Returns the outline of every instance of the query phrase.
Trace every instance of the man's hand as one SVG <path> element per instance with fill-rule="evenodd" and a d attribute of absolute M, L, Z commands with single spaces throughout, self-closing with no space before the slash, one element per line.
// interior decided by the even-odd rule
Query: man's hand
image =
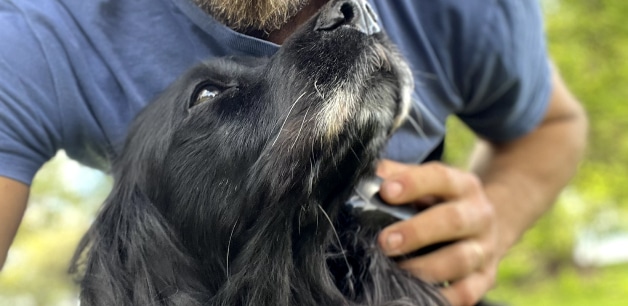
<path fill-rule="evenodd" d="M 401 262 L 400 266 L 426 281 L 434 283 L 450 282 L 450 286 L 442 289 L 443 294 L 452 305 L 473 305 L 493 286 L 498 263 L 505 252 L 505 248 L 500 248 L 496 218 L 493 207 L 484 193 L 480 180 L 474 175 L 437 163 L 430 163 L 422 165 L 406 165 L 390 161 L 382 161 L 378 168 L 378 175 L 385 179 L 380 192 L 383 199 L 391 204 L 402 204 L 429 205 L 427 209 L 410 219 L 396 223 L 384 229 L 379 238 L 379 242 L 386 254 L 391 256 L 405 254 L 436 243 L 454 241 L 454 242 L 431 253 Z"/>
<path fill-rule="evenodd" d="M 471 160 L 470 169 L 479 177 L 436 163 L 421 165 L 405 165 L 384 160 L 378 168 L 378 175 L 385 179 L 380 193 L 384 200 L 392 204 L 415 203 L 429 205 L 428 209 L 411 219 L 394 224 L 383 230 L 379 238 L 382 248 L 389 254 L 403 254 L 434 243 L 453 241 L 453 243 L 432 253 L 401 263 L 402 267 L 429 281 L 436 282 L 451 281 L 451 285 L 441 291 L 453 306 L 472 305 L 492 287 L 498 263 L 507 251 L 542 214 L 549 209 L 560 191 L 574 174 L 586 146 L 587 120 L 585 112 L 566 87 L 556 70 L 553 70 L 553 89 L 545 116 L 538 127 L 522 137 L 503 143 L 495 143 L 480 139 Z"/>

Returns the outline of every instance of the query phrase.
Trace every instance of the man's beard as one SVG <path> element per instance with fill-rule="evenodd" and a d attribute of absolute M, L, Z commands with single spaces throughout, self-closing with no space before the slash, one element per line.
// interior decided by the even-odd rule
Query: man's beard
<path fill-rule="evenodd" d="M 216 20 L 237 31 L 243 32 L 256 31 L 261 31 L 267 33 L 280 29 L 284 25 L 304 7 L 310 0 L 193 0 L 199 7 L 213 16 Z"/>

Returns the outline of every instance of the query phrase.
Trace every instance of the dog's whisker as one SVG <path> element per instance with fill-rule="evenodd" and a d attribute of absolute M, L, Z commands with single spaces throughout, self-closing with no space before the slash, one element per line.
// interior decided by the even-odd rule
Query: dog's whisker
<path fill-rule="evenodd" d="M 275 144 L 279 138 L 288 119 L 294 107 L 298 102 L 305 94 L 307 92 L 303 92 L 295 101 L 291 106 L 283 122 L 277 135 L 270 148 L 273 148 Z"/>
<path fill-rule="evenodd" d="M 300 211 L 299 210 L 298 225 L 297 229 L 298 231 L 299 236 L 301 233 L 301 221 L 303 213 L 303 204 L 301 204 Z"/>
<path fill-rule="evenodd" d="M 314 211 L 316 212 L 316 224 L 315 235 L 318 235 L 319 223 L 319 215 L 318 210 Z"/>
<path fill-rule="evenodd" d="M 310 168 L 310 172 L 308 176 L 308 179 L 306 183 L 307 184 L 306 186 L 307 194 L 310 195 L 311 195 L 313 191 L 313 187 L 314 175 L 312 169 L 314 169 L 314 165 L 312 157 L 309 158 Z"/>
<path fill-rule="evenodd" d="M 419 136 L 423 138 L 427 138 L 427 136 L 423 130 L 421 126 L 422 126 L 422 122 L 417 122 L 412 116 L 408 116 L 406 119 L 413 127 L 419 135 Z M 420 113 L 416 110 L 413 108 L 412 107 L 412 111 L 417 113 L 417 115 L 420 121 L 422 121 L 422 117 Z"/>
<path fill-rule="evenodd" d="M 347 276 L 348 277 L 353 274 L 351 265 L 349 263 L 348 259 L 346 255 L 346 251 L 343 246 L 337 231 L 334 226 L 333 222 L 329 216 L 325 211 L 319 203 L 318 206 L 319 209 L 326 218 L 330 225 L 336 239 L 337 239 L 338 245 L 338 246 L 346 264 L 348 269 Z"/>
<path fill-rule="evenodd" d="M 294 148 L 301 133 L 305 122 L 307 118 L 308 113 L 310 109 L 311 105 L 309 106 L 308 106 L 304 115 L 303 118 L 301 125 L 292 145 L 290 149 L 291 152 Z"/>
<path fill-rule="evenodd" d="M 352 147 L 349 148 L 350 150 L 356 158 L 357 159 L 359 163 L 361 163 L 361 159 L 358 155 L 354 150 Z"/>
<path fill-rule="evenodd" d="M 238 217 L 235 222 L 232 228 L 228 242 L 226 260 L 226 273 L 227 281 L 229 281 L 230 280 L 229 263 L 230 249 L 231 243 L 235 228 L 239 220 L 239 217 Z"/>
<path fill-rule="evenodd" d="M 314 88 L 318 96 L 323 100 L 325 100 L 325 98 L 321 91 L 319 89 L 317 84 L 317 80 L 315 80 L 314 83 Z"/>

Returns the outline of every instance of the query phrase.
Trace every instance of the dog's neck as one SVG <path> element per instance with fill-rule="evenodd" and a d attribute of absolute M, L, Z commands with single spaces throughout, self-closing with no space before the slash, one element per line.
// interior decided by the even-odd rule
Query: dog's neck
<path fill-rule="evenodd" d="M 226 278 L 211 285 L 216 289 L 216 298 L 221 300 L 223 305 L 252 305 L 264 299 L 266 305 L 309 305 L 313 300 L 318 305 L 340 305 L 342 297 L 339 291 L 329 294 L 330 288 L 335 288 L 334 281 L 326 269 L 315 269 L 314 266 L 326 265 L 327 245 L 335 238 L 331 221 L 337 217 L 337 211 L 325 212 L 322 204 L 309 202 L 307 198 L 285 198 L 249 220 L 250 224 L 230 238 L 225 256 L 229 261 L 225 266 L 211 267 L 216 264 L 215 258 L 209 258 L 201 265 L 212 271 L 226 269 Z M 284 211 L 277 211 L 277 207 L 285 207 Z M 276 299 L 270 302 L 266 299 Z M 293 292 L 300 292 L 296 296 Z M 311 301 L 307 303 L 298 301 Z M 322 291 L 326 294 L 319 295 Z"/>

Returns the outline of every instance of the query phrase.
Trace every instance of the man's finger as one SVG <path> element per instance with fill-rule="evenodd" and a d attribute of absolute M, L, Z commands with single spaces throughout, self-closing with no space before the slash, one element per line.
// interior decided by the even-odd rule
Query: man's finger
<path fill-rule="evenodd" d="M 481 232 L 486 225 L 490 215 L 482 210 L 475 207 L 464 202 L 452 202 L 431 207 L 409 219 L 395 223 L 385 228 L 379 236 L 379 244 L 387 255 L 392 256 L 406 254 L 426 246 L 441 242 L 452 241 L 473 236 Z"/>
<path fill-rule="evenodd" d="M 483 267 L 487 258 L 484 250 L 478 241 L 472 240 L 463 240 L 444 247 L 426 255 L 406 260 L 400 263 L 400 267 L 410 272 L 414 275 L 428 282 L 435 283 L 441 283 L 447 281 L 454 281 L 462 279 Z"/>
<path fill-rule="evenodd" d="M 380 178 L 386 179 L 390 177 L 406 171 L 411 167 L 415 167 L 417 165 L 413 165 L 405 164 L 386 159 L 379 161 L 376 171 L 376 173 Z"/>
<path fill-rule="evenodd" d="M 452 306 L 470 306 L 474 305 L 493 287 L 495 280 L 494 273 L 487 271 L 483 273 L 475 273 L 470 275 L 464 279 L 454 283 L 448 287 L 444 288 L 440 290 L 444 297 L 449 301 Z"/>
<path fill-rule="evenodd" d="M 380 192 L 381 197 L 387 202 L 391 204 L 402 204 L 411 203 L 418 199 L 428 196 L 437 197 L 443 199 L 454 199 L 461 196 L 466 192 L 474 190 L 480 190 L 481 184 L 479 180 L 473 175 L 444 165 L 439 163 L 428 163 L 423 165 L 406 168 L 406 171 L 399 172 L 387 177 L 381 187 Z"/>

